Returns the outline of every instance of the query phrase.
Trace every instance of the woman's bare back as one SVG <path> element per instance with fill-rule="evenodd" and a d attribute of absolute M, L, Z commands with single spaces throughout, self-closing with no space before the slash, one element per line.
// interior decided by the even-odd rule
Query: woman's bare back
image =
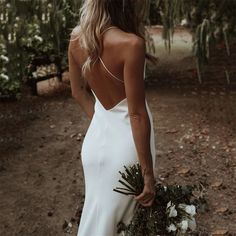
<path fill-rule="evenodd" d="M 133 43 L 131 41 L 138 37 L 132 33 L 128 33 L 123 31 L 117 27 L 112 27 L 107 28 L 102 34 L 101 37 L 103 48 L 102 53 L 99 59 L 94 66 L 91 67 L 91 71 L 86 74 L 86 79 L 90 88 L 91 88 L 105 109 L 108 110 L 112 108 L 126 97 L 125 93 L 124 74 L 124 55 L 123 53 L 129 43 Z M 84 63 L 87 58 L 87 55 L 83 48 L 80 47 L 78 39 L 74 41 L 72 41 L 71 46 L 73 57 L 80 67 Z M 76 37 L 76 34 L 73 36 Z"/>

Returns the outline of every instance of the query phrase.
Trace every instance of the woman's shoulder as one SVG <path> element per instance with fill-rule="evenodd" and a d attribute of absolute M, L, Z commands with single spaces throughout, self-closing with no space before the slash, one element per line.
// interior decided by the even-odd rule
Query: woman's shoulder
<path fill-rule="evenodd" d="M 77 55 L 83 55 L 83 51 L 79 40 L 80 34 L 80 27 L 78 24 L 77 26 L 73 28 L 70 34 L 69 46 L 68 49 L 75 58 L 79 56 Z"/>
<path fill-rule="evenodd" d="M 80 30 L 80 25 L 76 25 L 72 30 L 72 33 L 70 34 L 78 34 Z"/>
<path fill-rule="evenodd" d="M 119 45 L 117 48 L 125 50 L 129 50 L 130 46 L 132 48 L 137 48 L 137 49 L 144 46 L 145 44 L 145 40 L 141 37 L 136 34 L 131 32 L 127 32 L 119 28 L 119 29 L 113 36 L 111 33 L 110 38 L 108 35 L 108 39 L 109 45 L 114 45 L 115 47 L 118 45 Z"/>
<path fill-rule="evenodd" d="M 122 58 L 125 60 L 132 60 L 136 58 L 136 57 L 140 57 L 141 58 L 145 53 L 146 48 L 146 44 L 145 39 L 144 39 L 136 34 L 134 33 L 128 32 L 124 32 L 124 36 L 122 42 L 123 40 L 122 46 L 120 51 L 122 51 Z"/>
<path fill-rule="evenodd" d="M 139 47 L 145 44 L 145 39 L 143 39 L 143 38 L 139 36 L 134 33 L 129 32 L 125 32 L 123 31 L 124 38 L 123 36 L 124 41 L 123 39 L 124 45 L 126 45 L 128 47 L 133 46 L 131 47 L 135 46 L 133 47 Z"/>
<path fill-rule="evenodd" d="M 125 47 L 127 52 L 131 50 L 131 51 L 134 50 L 143 50 L 144 47 L 145 49 L 145 40 L 141 37 L 133 33 L 128 33 L 128 34 L 124 43 L 124 47 Z"/>
<path fill-rule="evenodd" d="M 118 30 L 114 30 L 112 34 L 107 34 L 107 36 L 104 41 L 104 48 L 108 48 L 108 52 L 109 50 L 111 54 L 118 55 L 120 55 L 121 60 L 124 60 L 124 58 L 131 58 L 142 53 L 139 52 L 143 52 L 145 49 L 145 40 L 139 36 L 134 33 L 130 32 L 127 32 L 119 28 Z"/>
<path fill-rule="evenodd" d="M 78 25 L 74 27 L 71 32 L 70 35 L 71 40 L 74 40 L 78 38 L 80 31 L 80 26 Z"/>

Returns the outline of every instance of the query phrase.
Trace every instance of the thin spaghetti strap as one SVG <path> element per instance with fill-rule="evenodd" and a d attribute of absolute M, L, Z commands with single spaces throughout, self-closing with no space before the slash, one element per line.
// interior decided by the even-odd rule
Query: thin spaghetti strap
<path fill-rule="evenodd" d="M 103 34 L 108 30 L 114 28 L 119 28 L 115 26 L 111 26 L 107 28 L 100 34 L 102 35 Z"/>
<path fill-rule="evenodd" d="M 124 83 L 124 81 L 120 79 L 114 75 L 113 76 L 113 72 L 112 74 L 109 69 L 108 69 L 103 61 L 100 56 L 98 57 L 102 64 L 105 70 L 114 78 L 120 82 Z M 101 35 L 105 33 L 107 30 L 114 28 L 119 28 L 115 26 L 111 26 L 107 28 L 101 33 Z"/>
<path fill-rule="evenodd" d="M 100 56 L 98 57 L 106 71 L 114 78 L 119 81 L 123 83 L 124 83 L 124 81 L 120 79 L 114 75 L 112 75 L 114 74 L 109 71 L 111 70 L 108 70 L 108 69 L 104 63 Z"/>

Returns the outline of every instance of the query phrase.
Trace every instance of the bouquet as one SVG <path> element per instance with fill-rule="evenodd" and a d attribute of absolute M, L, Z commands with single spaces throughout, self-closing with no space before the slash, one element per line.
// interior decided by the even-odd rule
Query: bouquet
<path fill-rule="evenodd" d="M 155 185 L 156 196 L 154 202 L 151 207 L 145 207 L 137 202 L 135 209 L 134 215 L 130 223 L 126 226 L 122 221 L 117 225 L 119 234 L 122 230 L 124 236 L 148 236 L 185 235 L 190 232 L 194 232 L 196 229 L 196 224 L 195 217 L 197 208 L 204 199 L 200 199 L 194 196 L 193 191 L 197 189 L 199 191 L 199 187 L 195 185 L 194 186 L 190 185 L 183 186 L 177 185 L 163 185 L 159 183 Z M 142 192 L 144 185 L 144 181 L 142 175 L 140 163 L 138 163 L 128 167 L 124 166 L 125 170 L 123 173 L 119 171 L 122 178 L 119 181 L 124 187 L 117 187 L 113 190 L 119 193 L 127 195 L 138 195 Z"/>

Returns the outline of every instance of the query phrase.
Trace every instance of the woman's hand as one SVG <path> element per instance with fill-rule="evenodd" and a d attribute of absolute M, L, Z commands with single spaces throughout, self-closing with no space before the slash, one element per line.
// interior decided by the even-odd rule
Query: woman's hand
<path fill-rule="evenodd" d="M 139 203 L 145 207 L 149 207 L 153 204 L 155 197 L 155 179 L 153 175 L 145 175 L 144 178 L 144 185 L 143 192 L 137 196 L 136 196 L 133 198 L 139 202 Z"/>

